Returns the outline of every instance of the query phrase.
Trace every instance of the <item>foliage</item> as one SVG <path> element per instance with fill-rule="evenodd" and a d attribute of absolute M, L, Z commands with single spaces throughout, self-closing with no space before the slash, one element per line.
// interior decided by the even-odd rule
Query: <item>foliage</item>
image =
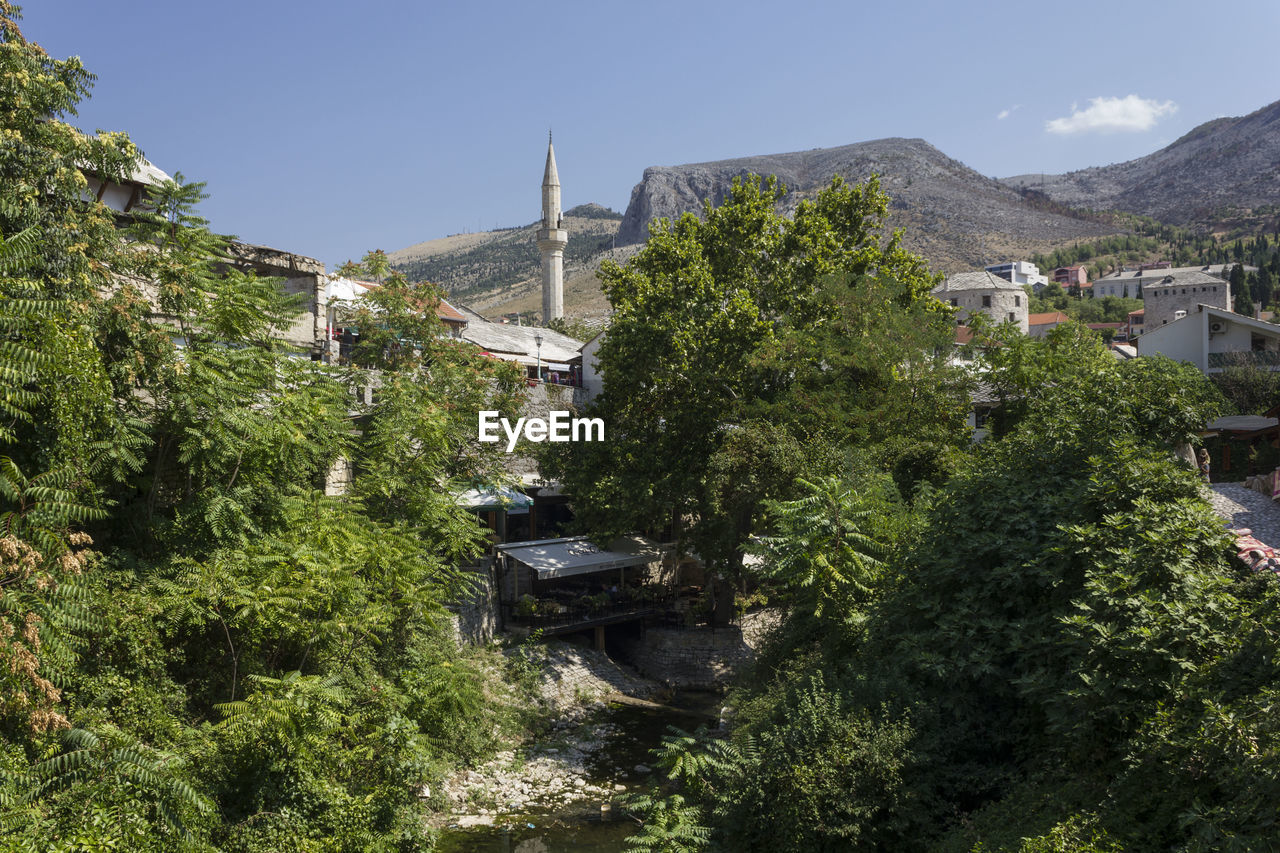
<path fill-rule="evenodd" d="M 1214 384 L 1238 414 L 1260 415 L 1280 402 L 1280 376 L 1268 369 L 1258 366 L 1248 353 L 1224 353 L 1226 364 L 1224 368 L 1210 377 Z"/>
<path fill-rule="evenodd" d="M 722 206 L 653 226 L 648 244 L 624 267 L 606 263 L 600 274 L 615 313 L 599 354 L 606 385 L 592 412 L 611 426 L 609 443 L 552 448 L 543 468 L 579 497 L 583 527 L 602 535 L 664 526 L 673 518 L 690 520 L 682 538 L 721 572 L 733 576 L 762 499 L 789 499 L 795 475 L 832 473 L 841 464 L 833 449 L 854 436 L 874 442 L 905 434 L 930 433 L 943 444 L 957 440 L 951 429 L 963 416 L 963 381 L 946 371 L 943 355 L 953 335 L 946 311 L 928 293 L 935 282 L 919 259 L 900 249 L 897 236 L 880 237 L 888 202 L 875 181 L 854 188 L 837 181 L 812 201 L 802 202 L 790 220 L 776 214 L 775 204 L 784 191 L 773 180 L 739 180 Z M 726 502 L 727 484 L 745 479 L 759 485 Z M 775 447 L 752 465 L 749 447 Z"/>
<path fill-rule="evenodd" d="M 5 850 L 422 850 L 430 844 L 418 792 L 453 763 L 482 757 L 519 718 L 493 690 L 496 666 L 458 648 L 446 626 L 445 603 L 470 595 L 473 578 L 455 568 L 482 541 L 473 516 L 453 504 L 450 491 L 506 480 L 497 454 L 474 446 L 474 411 L 491 407 L 510 413 L 520 402 L 517 370 L 443 338 L 434 311 L 439 292 L 389 275 L 364 308 L 359 368 L 331 369 L 282 343 L 302 307 L 277 281 L 249 273 L 194 208 L 206 191 L 177 174 L 120 217 L 85 194 L 90 178 L 122 180 L 137 166 L 138 152 L 122 134 L 83 135 L 64 122 L 93 81 L 76 60 L 56 61 L 21 36 L 12 6 L 0 0 L 0 387 L 0 820 Z M 344 497 L 318 491 L 339 456 L 355 462 L 355 482 Z"/>
<path fill-rule="evenodd" d="M 856 493 L 832 477 L 815 483 L 799 478 L 798 484 L 807 494 L 793 501 L 767 503 L 765 508 L 770 517 L 770 527 L 777 533 L 761 537 L 751 550 L 762 557 L 761 575 L 798 593 L 799 605 L 820 618 L 827 608 L 833 608 L 838 616 L 848 618 L 871 599 L 882 564 L 884 548 L 865 532 L 865 523 L 873 511 L 863 507 Z"/>

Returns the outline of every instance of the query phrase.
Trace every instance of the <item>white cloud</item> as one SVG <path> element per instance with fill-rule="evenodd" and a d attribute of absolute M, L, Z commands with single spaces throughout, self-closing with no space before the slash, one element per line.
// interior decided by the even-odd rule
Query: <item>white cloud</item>
<path fill-rule="evenodd" d="M 1091 99 L 1088 107 L 1082 111 L 1073 103 L 1070 116 L 1051 120 L 1046 123 L 1046 131 L 1058 134 L 1070 134 L 1095 131 L 1102 132 L 1132 132 L 1149 130 L 1162 117 L 1176 112 L 1178 106 L 1172 101 L 1161 102 L 1131 94 L 1125 97 L 1099 97 Z"/>
<path fill-rule="evenodd" d="M 1014 112 L 1020 108 L 1022 104 L 1019 104 L 1012 107 L 1000 111 L 996 116 L 997 120 L 1002 120 L 1007 118 Z"/>

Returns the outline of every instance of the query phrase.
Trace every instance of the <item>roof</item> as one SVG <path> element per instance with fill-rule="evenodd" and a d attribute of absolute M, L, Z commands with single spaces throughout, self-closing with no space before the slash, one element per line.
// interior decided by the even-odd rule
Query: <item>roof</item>
<path fill-rule="evenodd" d="M 935 295 L 952 292 L 980 290 L 1011 290 L 1024 293 L 1022 286 L 1011 282 L 982 269 L 982 271 L 964 272 L 949 276 L 939 285 L 931 291 Z"/>
<path fill-rule="evenodd" d="M 437 314 L 441 320 L 467 323 L 467 318 L 453 306 L 442 298 L 437 308 Z"/>
<path fill-rule="evenodd" d="M 1135 318 L 1140 318 L 1145 316 L 1145 309 L 1139 309 L 1128 313 L 1127 317 L 1128 316 L 1131 320 Z"/>
<path fill-rule="evenodd" d="M 552 142 L 549 138 L 546 165 L 544 173 L 543 186 L 559 186 L 558 175 Z"/>
<path fill-rule="evenodd" d="M 1197 268 L 1183 272 L 1175 270 L 1162 270 L 1166 274 L 1160 279 L 1143 285 L 1144 291 L 1158 289 L 1165 287 L 1179 287 L 1183 286 L 1212 285 L 1220 286 L 1226 284 L 1224 280 L 1204 272 Z"/>
<path fill-rule="evenodd" d="M 1250 432 L 1272 428 L 1280 425 L 1280 421 L 1273 417 L 1248 415 L 1221 417 L 1207 425 L 1207 430 L 1218 430 L 1236 432 Z"/>
<path fill-rule="evenodd" d="M 1065 323 L 1071 320 L 1070 316 L 1062 312 L 1054 311 L 1056 312 L 1037 313 L 1028 315 L 1028 324 L 1032 326 Z"/>
<path fill-rule="evenodd" d="M 640 549 L 642 553 L 631 553 L 603 550 L 589 541 L 585 536 L 511 543 L 495 546 L 494 551 L 504 554 L 534 570 L 539 580 L 605 571 L 633 566 L 644 565 L 657 561 L 661 557 L 647 548 Z"/>
<path fill-rule="evenodd" d="M 147 185 L 158 185 L 172 178 L 166 173 L 157 167 L 145 158 L 140 156 L 130 175 L 130 180 Z"/>
<path fill-rule="evenodd" d="M 461 337 L 500 357 L 507 356 L 521 356 L 525 358 L 507 359 L 521 361 L 528 359 L 531 365 L 540 356 L 542 363 L 567 363 L 580 357 L 581 342 L 553 330 L 534 326 L 516 326 L 486 322 L 471 322 L 461 333 Z M 540 335 L 544 341 L 539 349 L 536 339 Z"/>
<path fill-rule="evenodd" d="M 955 344 L 962 345 L 971 343 L 973 339 L 973 332 L 971 328 L 967 326 L 960 325 L 955 328 Z"/>
<path fill-rule="evenodd" d="M 1176 277 L 1186 273 L 1199 272 L 1220 277 L 1223 272 L 1227 272 L 1236 265 L 1232 263 L 1184 267 L 1176 267 L 1137 269 L 1126 269 L 1112 273 L 1097 280 L 1104 283 L 1129 279 L 1150 278 L 1164 274 L 1172 274 Z M 1252 267 L 1245 265 L 1245 271 L 1256 271 L 1256 267 Z"/>

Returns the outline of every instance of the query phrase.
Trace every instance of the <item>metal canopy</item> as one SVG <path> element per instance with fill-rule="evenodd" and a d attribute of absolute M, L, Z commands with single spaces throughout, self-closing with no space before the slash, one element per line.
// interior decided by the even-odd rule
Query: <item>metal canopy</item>
<path fill-rule="evenodd" d="M 495 546 L 495 551 L 506 555 L 532 569 L 539 580 L 600 572 L 655 562 L 659 558 L 652 554 L 630 554 L 621 552 L 601 550 L 585 537 L 566 538 L 512 543 Z"/>

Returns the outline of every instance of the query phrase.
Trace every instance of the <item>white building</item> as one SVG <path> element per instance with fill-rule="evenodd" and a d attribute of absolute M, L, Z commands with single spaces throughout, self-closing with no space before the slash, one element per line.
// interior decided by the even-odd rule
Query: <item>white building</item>
<path fill-rule="evenodd" d="M 960 273 L 947 277 L 942 284 L 932 290 L 932 296 L 958 309 L 956 316 L 958 323 L 963 324 L 970 314 L 980 312 L 989 316 L 994 323 L 1014 322 L 1023 334 L 1028 333 L 1028 298 L 1022 286 L 985 271 Z"/>
<path fill-rule="evenodd" d="M 1272 370 L 1280 369 L 1280 326 L 1234 313 L 1215 306 L 1201 304 L 1168 324 L 1152 327 L 1137 339 L 1138 354 L 1142 356 L 1160 354 L 1195 365 L 1202 373 L 1213 374 L 1235 364 L 1252 364 Z"/>
<path fill-rule="evenodd" d="M 1048 278 L 1041 273 L 1036 265 L 1026 261 L 1017 261 L 987 266 L 985 270 L 1016 285 L 1030 285 L 1037 294 L 1048 282 Z"/>

